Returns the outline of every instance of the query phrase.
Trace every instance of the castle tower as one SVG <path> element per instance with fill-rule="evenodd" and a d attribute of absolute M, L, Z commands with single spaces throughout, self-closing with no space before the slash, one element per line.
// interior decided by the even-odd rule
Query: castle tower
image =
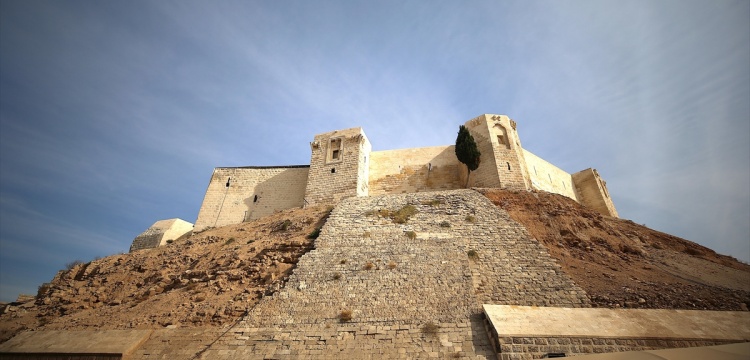
<path fill-rule="evenodd" d="M 311 145 L 311 159 L 307 185 L 305 193 L 305 205 L 310 205 L 324 203 L 336 203 L 342 199 L 355 196 L 368 196 L 369 160 L 372 147 L 361 127 L 339 130 L 316 135 Z"/>
<path fill-rule="evenodd" d="M 609 195 L 606 183 L 599 174 L 596 169 L 589 168 L 572 174 L 572 178 L 576 188 L 578 197 L 580 203 L 595 210 L 604 215 L 615 217 L 619 217 L 612 200 Z"/>
<path fill-rule="evenodd" d="M 472 172 L 469 184 L 474 187 L 491 187 L 524 190 L 531 188 L 531 185 L 520 139 L 516 130 L 516 123 L 505 115 L 485 114 L 464 123 L 474 138 L 481 154 L 481 161 L 478 169 Z"/>

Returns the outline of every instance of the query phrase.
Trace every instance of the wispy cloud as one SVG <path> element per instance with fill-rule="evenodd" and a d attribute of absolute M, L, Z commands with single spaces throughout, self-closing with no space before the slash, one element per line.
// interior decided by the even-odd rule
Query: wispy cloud
<path fill-rule="evenodd" d="M 620 214 L 750 260 L 747 225 L 740 220 L 750 212 L 750 122 L 750 31 L 748 2 L 655 1 L 605 2 L 501 2 L 479 0 L 464 4 L 452 2 L 319 2 L 171 1 L 103 4 L 46 2 L 4 4 L 0 26 L 0 162 L 2 246 L 25 260 L 34 245 L 55 247 L 49 239 L 63 239 L 73 247 L 40 257 L 75 258 L 78 250 L 116 251 L 156 219 L 178 216 L 194 221 L 212 166 L 305 164 L 310 160 L 308 143 L 315 133 L 362 125 L 376 150 L 451 144 L 459 124 L 482 113 L 505 113 L 517 120 L 524 147 L 571 172 L 596 166 L 607 180 Z"/>

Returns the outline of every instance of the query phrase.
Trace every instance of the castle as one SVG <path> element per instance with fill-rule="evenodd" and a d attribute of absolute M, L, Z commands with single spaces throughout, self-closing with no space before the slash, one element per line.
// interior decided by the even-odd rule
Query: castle
<path fill-rule="evenodd" d="M 239 223 L 269 215 L 281 210 L 318 204 L 334 204 L 348 197 L 445 190 L 464 188 L 467 182 L 467 168 L 457 160 L 454 145 L 379 151 L 374 151 L 363 130 L 359 127 L 339 130 L 316 135 L 310 144 L 311 160 L 309 165 L 275 166 L 220 167 L 214 169 L 194 227 L 195 231 Z M 484 114 L 464 123 L 474 138 L 481 153 L 481 162 L 478 168 L 469 175 L 468 187 L 503 188 L 517 190 L 542 190 L 563 195 L 608 216 L 618 216 L 605 184 L 595 169 L 591 168 L 570 174 L 524 149 L 521 145 L 516 122 L 505 115 Z"/>

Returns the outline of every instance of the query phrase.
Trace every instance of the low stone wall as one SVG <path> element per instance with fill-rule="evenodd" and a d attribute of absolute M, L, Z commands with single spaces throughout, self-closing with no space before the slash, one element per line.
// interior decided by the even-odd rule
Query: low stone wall
<path fill-rule="evenodd" d="M 568 356 L 631 351 L 653 350 L 718 345 L 741 342 L 736 340 L 677 339 L 659 338 L 625 338 L 577 337 L 499 337 L 500 360 L 509 360 L 537 359 L 550 357 L 550 354 L 564 354 Z"/>
<path fill-rule="evenodd" d="M 484 305 L 484 310 L 488 320 L 486 324 L 494 346 L 503 360 L 518 359 L 536 359 L 555 354 L 575 355 L 631 351 L 636 351 L 716 345 L 750 341 L 750 313 L 743 312 L 649 309 L 622 309 L 539 307 Z"/>

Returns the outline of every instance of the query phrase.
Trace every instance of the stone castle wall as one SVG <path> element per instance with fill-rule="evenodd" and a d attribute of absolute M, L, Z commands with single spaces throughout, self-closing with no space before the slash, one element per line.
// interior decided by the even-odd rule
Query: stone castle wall
<path fill-rule="evenodd" d="M 572 175 L 573 180 L 576 186 L 580 203 L 601 213 L 609 216 L 618 217 L 618 214 L 610 197 L 606 187 L 606 183 L 600 176 L 596 170 L 590 168 L 576 173 Z"/>
<path fill-rule="evenodd" d="M 524 149 L 523 152 L 528 168 L 528 172 L 532 186 L 536 189 L 559 194 L 570 198 L 580 202 L 578 198 L 572 176 L 568 173 L 543 159 Z"/>
<path fill-rule="evenodd" d="M 216 168 L 209 184 L 195 227 L 198 231 L 210 226 L 220 226 L 237 223 L 271 214 L 275 211 L 314 204 L 335 204 L 346 198 L 379 195 L 455 189 L 463 188 L 467 183 L 467 169 L 456 159 L 454 146 L 443 146 L 382 151 L 372 151 L 372 146 L 360 127 L 338 130 L 316 135 L 311 143 L 311 158 L 309 166 L 287 167 Z M 504 115 L 485 114 L 464 123 L 475 140 L 482 155 L 479 168 L 470 173 L 468 187 L 501 188 L 520 190 L 537 189 L 564 195 L 609 216 L 618 216 L 607 191 L 606 185 L 595 171 L 590 169 L 572 175 L 523 149 L 516 127 L 516 122 Z M 233 179 L 227 188 L 226 182 Z"/>
<path fill-rule="evenodd" d="M 170 240 L 175 240 L 189 233 L 194 229 L 193 224 L 177 218 L 169 219 L 157 221 L 149 228 L 134 239 L 129 250 L 131 252 L 143 249 L 153 248 L 164 245 Z"/>
<path fill-rule="evenodd" d="M 200 231 L 208 227 L 216 227 L 240 223 L 251 219 L 255 219 L 272 214 L 276 211 L 303 206 L 305 191 L 308 179 L 309 166 L 291 166 L 289 167 L 255 167 L 233 168 L 216 168 L 211 177 L 195 226 L 195 231 Z"/>
<path fill-rule="evenodd" d="M 456 189 L 463 188 L 465 184 L 462 180 L 460 174 L 466 171 L 464 166 L 458 161 L 455 155 L 455 146 L 429 147 L 372 152 L 369 167 L 369 187 L 371 196 L 378 195 Z"/>

